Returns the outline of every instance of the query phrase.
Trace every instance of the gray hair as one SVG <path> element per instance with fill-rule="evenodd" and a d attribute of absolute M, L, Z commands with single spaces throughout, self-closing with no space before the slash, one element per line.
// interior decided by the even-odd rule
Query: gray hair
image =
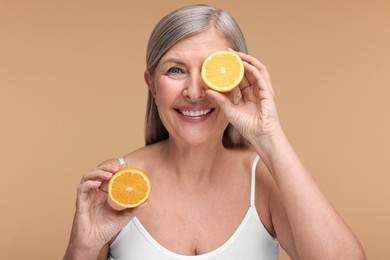
<path fill-rule="evenodd" d="M 247 49 L 244 36 L 238 24 L 232 16 L 227 12 L 208 5 L 193 5 L 180 8 L 170 13 L 161 19 L 157 24 L 151 34 L 147 48 L 146 59 L 147 70 L 150 75 L 154 76 L 156 67 L 161 59 L 168 50 L 179 41 L 205 31 L 213 26 L 227 41 L 232 49 L 242 52 L 247 53 Z M 160 119 L 152 92 L 149 91 L 145 124 L 145 144 L 147 145 L 155 143 L 168 138 L 169 134 Z M 223 145 L 228 148 L 248 145 L 248 143 L 230 123 L 225 130 L 223 138 Z"/>

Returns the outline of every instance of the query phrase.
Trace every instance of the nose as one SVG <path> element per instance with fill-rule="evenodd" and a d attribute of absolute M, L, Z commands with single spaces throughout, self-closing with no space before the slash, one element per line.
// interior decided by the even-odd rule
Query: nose
<path fill-rule="evenodd" d="M 186 85 L 183 91 L 183 95 L 188 99 L 196 101 L 202 99 L 206 96 L 206 92 L 205 94 L 206 87 L 199 73 L 194 74 L 187 78 L 185 85 L 186 83 Z"/>

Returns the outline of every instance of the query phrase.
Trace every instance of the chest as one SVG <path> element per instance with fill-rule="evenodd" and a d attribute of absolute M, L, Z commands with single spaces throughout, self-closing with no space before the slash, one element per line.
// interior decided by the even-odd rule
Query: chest
<path fill-rule="evenodd" d="M 165 248 L 173 252 L 185 255 L 197 255 L 206 253 L 214 250 L 224 244 L 235 232 L 242 222 L 250 206 L 249 190 L 237 194 L 225 195 L 216 193 L 212 194 L 199 194 L 196 196 L 192 196 L 181 194 L 171 194 L 171 196 L 163 196 L 149 203 L 150 208 L 144 211 L 138 218 L 144 227 L 155 240 Z M 167 205 L 164 207 L 154 207 L 158 205 Z"/>
<path fill-rule="evenodd" d="M 156 240 L 143 225 L 138 218 L 134 218 L 122 231 L 110 247 L 110 260 L 117 259 L 126 259 L 141 260 L 145 259 L 154 260 L 167 260 L 180 259 L 184 260 L 195 259 L 209 259 L 218 260 L 237 259 L 256 260 L 261 259 L 274 260 L 278 259 L 278 244 L 276 240 L 270 237 L 256 217 L 255 209 L 251 207 L 239 227 L 229 239 L 216 248 L 210 249 L 205 249 L 199 246 L 194 248 L 187 247 L 187 250 L 184 248 L 169 247 L 165 244 L 163 244 Z"/>

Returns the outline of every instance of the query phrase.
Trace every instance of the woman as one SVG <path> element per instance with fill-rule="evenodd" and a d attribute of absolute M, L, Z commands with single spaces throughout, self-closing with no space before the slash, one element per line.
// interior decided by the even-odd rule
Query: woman
<path fill-rule="evenodd" d="M 152 33 L 147 50 L 147 69 L 145 73 L 145 81 L 149 88 L 148 110 L 146 120 L 146 146 L 130 153 L 119 159 L 107 160 L 84 176 L 78 189 L 77 206 L 70 240 L 64 259 L 268 259 L 277 259 L 279 243 L 293 259 L 365 259 L 364 252 L 358 240 L 332 207 L 303 166 L 281 129 L 274 101 L 274 94 L 267 69 L 259 60 L 247 54 L 244 37 L 234 19 L 224 11 L 205 5 L 195 5 L 176 10 L 165 17 L 159 22 Z M 115 171 L 127 165 L 147 171 L 153 185 L 153 190 L 148 202 L 137 208 L 117 212 L 107 205 L 107 182 Z M 245 78 L 238 88 L 227 94 L 218 93 L 207 88 L 200 78 L 201 63 L 212 51 L 234 49 L 244 61 Z"/>

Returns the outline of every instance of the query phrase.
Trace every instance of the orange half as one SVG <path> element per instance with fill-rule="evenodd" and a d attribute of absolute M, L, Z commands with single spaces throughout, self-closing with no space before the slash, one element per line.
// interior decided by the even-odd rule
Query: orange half
<path fill-rule="evenodd" d="M 222 92 L 228 92 L 232 90 L 242 81 L 244 74 L 244 68 L 242 60 L 238 55 L 238 54 L 232 51 L 217 51 L 210 54 L 205 60 L 202 65 L 201 76 L 206 85 L 210 88 L 217 91 Z"/>
<path fill-rule="evenodd" d="M 108 201 L 111 206 L 115 209 L 133 208 L 138 206 L 145 202 L 148 198 L 150 194 L 151 190 L 151 184 L 149 178 L 146 173 L 139 169 L 135 168 L 122 168 L 112 176 L 108 184 Z"/>

